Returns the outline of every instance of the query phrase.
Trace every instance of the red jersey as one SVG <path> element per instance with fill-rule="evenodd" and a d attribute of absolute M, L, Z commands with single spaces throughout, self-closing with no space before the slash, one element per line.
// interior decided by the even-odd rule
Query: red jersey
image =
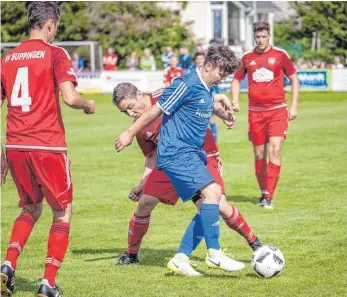
<path fill-rule="evenodd" d="M 136 135 L 137 141 L 145 157 L 147 157 L 151 154 L 157 149 L 159 134 L 162 122 L 162 117 L 159 117 L 149 125 L 140 130 Z M 208 156 L 216 156 L 218 153 L 218 147 L 216 143 L 212 133 L 210 129 L 207 129 L 205 139 L 203 144 L 203 148 Z M 149 95 L 152 105 L 156 104 L 159 98 L 164 91 L 164 88 L 157 90 Z"/>
<path fill-rule="evenodd" d="M 183 69 L 179 67 L 176 68 L 168 67 L 164 74 L 164 82 L 170 84 L 172 83 L 175 78 L 180 77 L 184 75 Z"/>
<path fill-rule="evenodd" d="M 47 43 L 41 40 L 33 39 L 23 41 L 18 47 L 3 56 L 1 66 L 2 101 L 6 97 L 8 101 L 7 126 L 7 137 L 6 146 L 7 150 L 34 150 L 62 152 L 66 151 L 65 131 L 62 119 L 59 101 L 59 91 L 58 87 L 62 82 L 71 81 L 77 87 L 77 80 L 72 68 L 71 60 L 67 52 L 62 48 Z"/>
<path fill-rule="evenodd" d="M 296 72 L 295 68 L 288 54 L 283 50 L 272 46 L 271 49 L 264 53 L 258 53 L 254 50 L 246 52 L 242 58 L 242 67 L 235 72 L 234 77 L 239 80 L 242 80 L 247 72 L 249 84 L 249 91 L 248 95 L 249 99 L 249 110 L 256 111 L 270 110 L 286 106 L 284 87 L 284 75 L 291 76 Z"/>
<path fill-rule="evenodd" d="M 103 58 L 104 66 L 104 70 L 116 70 L 116 65 L 113 65 L 107 64 L 105 63 L 110 63 L 111 61 L 115 61 L 113 62 L 117 63 L 118 57 L 116 54 L 105 54 Z"/>

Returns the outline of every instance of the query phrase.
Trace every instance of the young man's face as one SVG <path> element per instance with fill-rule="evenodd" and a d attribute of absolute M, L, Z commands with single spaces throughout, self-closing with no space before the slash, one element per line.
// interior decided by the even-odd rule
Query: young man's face
<path fill-rule="evenodd" d="M 176 68 L 178 64 L 178 58 L 176 56 L 172 56 L 170 59 L 170 65 L 172 68 Z"/>
<path fill-rule="evenodd" d="M 254 34 L 254 39 L 256 43 L 257 48 L 261 50 L 265 50 L 269 44 L 269 40 L 270 36 L 269 32 L 267 30 L 263 30 L 261 31 L 256 31 Z"/>
<path fill-rule="evenodd" d="M 142 101 L 142 96 L 140 92 L 134 97 L 136 98 L 130 98 L 124 99 L 120 102 L 118 107 L 120 111 L 126 114 L 126 115 L 135 119 L 136 119 L 143 114 L 142 113 L 146 111 L 146 106 L 143 100 Z"/>
<path fill-rule="evenodd" d="M 228 75 L 228 74 L 223 73 L 218 66 L 213 67 L 213 65 L 212 64 L 208 62 L 205 66 L 205 71 L 206 69 L 208 73 L 208 77 L 207 86 L 210 87 L 215 87 L 219 84 L 223 82 L 224 82 Z"/>
<path fill-rule="evenodd" d="M 55 23 L 52 19 L 48 20 L 45 26 L 47 26 L 48 34 L 48 43 L 52 43 L 55 38 L 56 35 L 58 30 L 59 25 L 59 21 L 58 21 Z"/>
<path fill-rule="evenodd" d="M 195 66 L 198 67 L 202 67 L 204 63 L 205 59 L 206 58 L 202 55 L 197 55 L 195 61 Z"/>

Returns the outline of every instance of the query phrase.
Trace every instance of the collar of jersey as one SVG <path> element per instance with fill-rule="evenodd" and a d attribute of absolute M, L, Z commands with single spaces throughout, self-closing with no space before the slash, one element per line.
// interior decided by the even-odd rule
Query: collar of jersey
<path fill-rule="evenodd" d="M 207 90 L 208 91 L 210 91 L 210 87 L 209 89 L 208 87 L 204 81 L 202 79 L 200 74 L 199 69 L 200 68 L 196 67 L 196 71 L 201 82 L 205 87 Z"/>

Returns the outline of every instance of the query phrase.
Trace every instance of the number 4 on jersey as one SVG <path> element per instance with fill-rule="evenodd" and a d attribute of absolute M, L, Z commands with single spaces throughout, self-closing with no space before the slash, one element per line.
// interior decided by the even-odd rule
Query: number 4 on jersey
<path fill-rule="evenodd" d="M 29 95 L 29 90 L 28 71 L 28 67 L 20 67 L 17 72 L 15 82 L 12 90 L 11 99 L 11 105 L 14 106 L 20 106 L 22 107 L 22 111 L 26 112 L 30 111 L 30 105 L 32 104 L 32 100 L 30 96 Z M 19 93 L 21 90 L 21 95 L 19 98 Z"/>

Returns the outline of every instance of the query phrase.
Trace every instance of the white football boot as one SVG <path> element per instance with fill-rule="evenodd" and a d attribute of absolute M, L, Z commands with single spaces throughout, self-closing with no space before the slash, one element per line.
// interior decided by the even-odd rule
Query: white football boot
<path fill-rule="evenodd" d="M 213 249 L 208 249 L 208 251 L 206 255 L 206 262 L 205 260 L 206 265 L 210 268 L 215 268 L 231 272 L 241 270 L 245 267 L 245 264 L 241 262 L 232 259 L 226 255 L 224 253 L 220 248 L 219 250 Z"/>
<path fill-rule="evenodd" d="M 178 253 L 168 262 L 167 267 L 169 270 L 175 274 L 179 274 L 180 275 L 193 277 L 202 276 L 202 274 L 195 270 L 192 266 L 189 260 L 188 256 L 182 253 Z"/>

